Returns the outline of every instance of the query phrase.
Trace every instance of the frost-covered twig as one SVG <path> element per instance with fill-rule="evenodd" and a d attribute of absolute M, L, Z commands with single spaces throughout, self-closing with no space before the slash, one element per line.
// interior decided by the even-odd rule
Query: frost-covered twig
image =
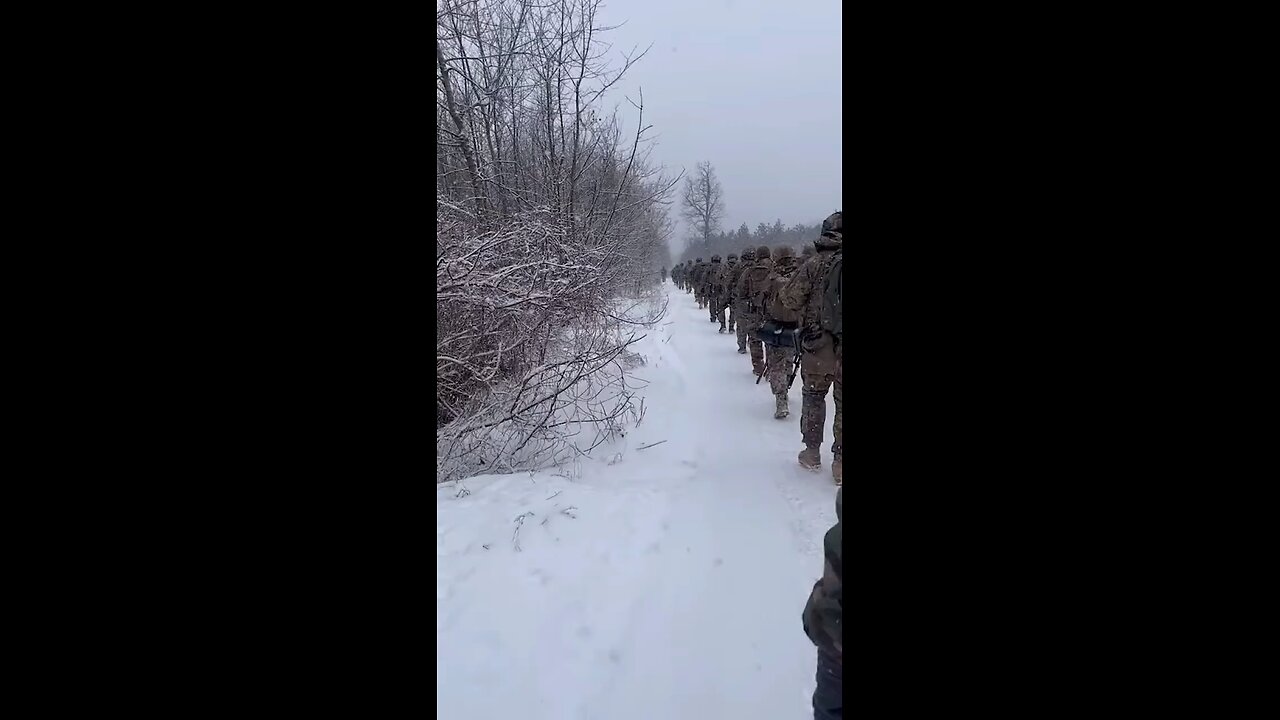
<path fill-rule="evenodd" d="M 530 517 L 535 514 L 532 512 L 525 512 L 515 518 L 514 523 L 515 521 L 516 526 L 514 530 L 512 540 L 514 549 L 518 552 L 523 551 L 518 541 L 520 530 L 526 517 Z"/>

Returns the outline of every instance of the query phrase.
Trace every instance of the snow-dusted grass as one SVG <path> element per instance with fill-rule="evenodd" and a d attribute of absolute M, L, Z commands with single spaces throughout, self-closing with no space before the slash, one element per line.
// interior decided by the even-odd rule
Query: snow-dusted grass
<path fill-rule="evenodd" d="M 437 486 L 437 712 L 448 720 L 494 718 L 619 720 L 810 717 L 815 652 L 801 629 L 800 612 L 821 567 L 821 536 L 834 521 L 834 488 L 827 468 L 834 405 L 829 398 L 823 473 L 813 474 L 798 468 L 800 381 L 791 390 L 792 416 L 780 421 L 772 418 L 773 400 L 766 382 L 755 385 L 748 358 L 737 353 L 733 336 L 719 334 L 690 296 L 665 284 L 671 296 L 670 314 L 633 348 L 645 361 L 632 371 L 643 380 L 644 419 L 593 452 L 559 468 L 533 473 L 482 476 Z"/>

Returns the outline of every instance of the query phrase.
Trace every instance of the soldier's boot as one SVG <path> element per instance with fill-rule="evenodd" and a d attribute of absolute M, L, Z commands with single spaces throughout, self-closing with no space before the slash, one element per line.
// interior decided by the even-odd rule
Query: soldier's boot
<path fill-rule="evenodd" d="M 726 330 L 724 326 L 722 326 L 718 328 L 718 332 L 719 334 L 723 334 L 727 331 Z"/>
<path fill-rule="evenodd" d="M 774 419 L 781 419 L 785 418 L 789 415 L 788 398 L 786 394 L 775 395 L 775 410 Z"/>
<path fill-rule="evenodd" d="M 747 351 L 745 347 L 741 346 L 740 345 L 737 352 L 740 354 L 747 354 Z"/>
<path fill-rule="evenodd" d="M 842 486 L 842 458 L 840 455 L 836 455 L 832 462 L 832 471 L 834 482 L 837 486 Z"/>
<path fill-rule="evenodd" d="M 813 471 L 817 471 L 821 468 L 820 449 L 820 445 L 807 445 L 806 448 L 799 453 L 798 458 L 799 464 L 806 469 Z"/>

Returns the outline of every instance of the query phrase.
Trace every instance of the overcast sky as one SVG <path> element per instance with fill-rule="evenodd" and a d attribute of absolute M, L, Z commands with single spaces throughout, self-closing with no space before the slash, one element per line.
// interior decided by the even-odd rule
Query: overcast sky
<path fill-rule="evenodd" d="M 725 230 L 780 219 L 785 224 L 817 222 L 841 207 L 842 45 L 840 0 L 605 0 L 600 22 L 611 26 L 626 20 L 626 25 L 605 35 L 616 53 L 653 42 L 653 48 L 606 99 L 606 108 L 620 102 L 629 129 L 634 129 L 634 111 L 622 97 L 644 87 L 646 124 L 652 124 L 658 139 L 651 158 L 676 173 L 682 167 L 691 171 L 700 160 L 714 164 L 726 194 Z"/>

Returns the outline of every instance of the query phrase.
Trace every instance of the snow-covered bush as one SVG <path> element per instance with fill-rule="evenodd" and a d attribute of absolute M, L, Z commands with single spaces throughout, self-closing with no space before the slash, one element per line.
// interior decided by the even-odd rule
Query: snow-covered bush
<path fill-rule="evenodd" d="M 550 4 L 524 0 L 442 0 L 437 15 L 437 311 L 437 470 L 440 481 L 470 473 L 538 466 L 587 450 L 613 431 L 631 403 L 622 357 L 642 319 L 621 300 L 646 300 L 658 279 L 658 267 L 672 265 L 665 244 L 673 228 L 667 212 L 675 182 L 647 162 L 642 96 L 629 98 L 637 118 L 635 129 L 624 137 L 617 115 L 602 113 L 604 95 L 642 54 L 625 56 L 616 71 L 606 62 L 596 0 Z"/>

